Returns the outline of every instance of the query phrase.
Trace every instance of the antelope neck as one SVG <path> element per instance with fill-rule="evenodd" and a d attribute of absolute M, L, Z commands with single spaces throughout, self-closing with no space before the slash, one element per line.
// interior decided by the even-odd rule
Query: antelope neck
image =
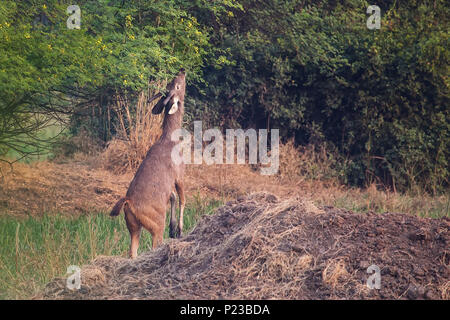
<path fill-rule="evenodd" d="M 162 129 L 163 127 L 163 132 L 161 136 L 161 140 L 171 140 L 171 136 L 173 132 L 177 129 L 181 128 L 182 117 L 183 113 L 183 104 L 180 100 L 179 105 L 180 103 L 179 108 L 174 114 L 170 115 L 166 113 L 163 122 Z"/>

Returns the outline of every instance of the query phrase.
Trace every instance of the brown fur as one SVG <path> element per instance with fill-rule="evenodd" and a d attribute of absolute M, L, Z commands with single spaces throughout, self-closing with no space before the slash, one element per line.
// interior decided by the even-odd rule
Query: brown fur
<path fill-rule="evenodd" d="M 154 114 L 164 111 L 163 132 L 160 138 L 149 150 L 131 182 L 125 198 L 120 199 L 113 208 L 110 215 L 117 216 L 123 206 L 124 210 L 126 223 L 131 237 L 130 257 L 136 258 L 140 235 L 142 226 L 150 232 L 153 240 L 152 246 L 155 248 L 162 243 L 165 226 L 166 209 L 169 199 L 172 203 L 170 236 L 181 236 L 183 225 L 183 213 L 185 201 L 183 184 L 184 164 L 176 165 L 172 162 L 171 153 L 176 142 L 171 141 L 171 135 L 173 131 L 180 128 L 184 110 L 185 80 L 185 73 L 183 68 L 178 75 L 167 87 L 167 95 L 162 97 L 152 110 Z M 177 230 L 176 223 L 174 189 L 176 189 L 179 196 L 180 214 Z M 176 98 L 178 98 L 178 110 L 172 114 L 168 113 Z"/>

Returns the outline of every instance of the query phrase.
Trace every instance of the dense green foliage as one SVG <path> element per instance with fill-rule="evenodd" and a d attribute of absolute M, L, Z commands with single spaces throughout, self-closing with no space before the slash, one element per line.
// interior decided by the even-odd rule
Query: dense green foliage
<path fill-rule="evenodd" d="M 189 70 L 191 80 L 200 80 L 200 73 L 209 51 L 209 27 L 200 24 L 186 9 L 195 10 L 190 1 L 123 1 L 119 0 L 89 1 L 78 1 L 81 11 L 81 29 L 68 29 L 67 22 L 69 15 L 66 11 L 71 1 L 50 0 L 46 1 L 0 1 L 0 112 L 2 119 L 0 126 L 0 154 L 6 152 L 8 148 L 19 148 L 25 139 L 16 139 L 20 133 L 32 134 L 47 124 L 46 120 L 49 113 L 68 113 L 76 123 L 80 115 L 91 114 L 89 126 L 100 130 L 99 135 L 102 139 L 108 139 L 109 128 L 106 119 L 116 93 L 130 95 L 145 88 L 149 81 L 158 81 L 170 78 L 182 66 Z M 196 5 L 213 19 L 222 14 L 228 6 L 235 7 L 230 0 L 219 0 L 212 4 L 208 1 L 195 1 Z M 35 114 L 41 115 L 36 119 Z"/>
<path fill-rule="evenodd" d="M 224 127 L 280 128 L 283 138 L 295 137 L 298 144 L 327 144 L 339 158 L 337 171 L 344 183 L 363 185 L 374 181 L 403 190 L 417 186 L 432 192 L 447 190 L 449 176 L 448 163 L 450 146 L 449 81 L 449 9 L 444 0 L 422 1 L 376 1 L 381 8 L 381 30 L 370 30 L 366 27 L 368 2 L 359 0 L 312 1 L 304 0 L 233 0 L 93 1 L 78 1 L 82 11 L 81 30 L 68 30 L 66 26 L 68 1 L 1 1 L 0 6 L 0 109 L 2 119 L 8 115 L 25 123 L 30 123 L 23 110 L 60 110 L 77 113 L 71 117 L 74 130 L 84 125 L 95 131 L 101 139 L 109 140 L 114 116 L 109 110 L 115 93 L 132 96 L 147 86 L 149 81 L 158 81 L 171 77 L 181 65 L 189 71 L 189 88 L 186 106 L 188 121 L 201 118 L 209 124 Z M 0 147 L 8 147 L 8 123 L 16 129 L 15 121 L 0 123 Z M 32 23 L 44 15 L 49 19 L 48 24 Z M 89 123 L 79 115 L 90 114 Z"/>
<path fill-rule="evenodd" d="M 359 185 L 376 180 L 395 187 L 406 188 L 418 185 L 436 191 L 448 184 L 448 162 L 450 145 L 449 128 L 450 123 L 448 89 L 449 10 L 444 1 L 421 2 L 417 1 L 398 1 L 393 4 L 381 3 L 382 21 L 380 30 L 369 30 L 366 26 L 368 2 L 363 1 L 315 2 L 314 6 L 308 6 L 306 1 L 241 1 L 246 12 L 236 11 L 232 20 L 215 34 L 215 42 L 228 52 L 227 59 L 232 62 L 218 70 L 212 66 L 204 73 L 208 84 L 201 106 L 211 112 L 215 119 L 228 125 L 235 125 L 280 128 L 284 137 L 295 136 L 297 142 L 302 144 L 326 142 L 338 150 L 341 156 L 342 178 L 346 182 Z"/>

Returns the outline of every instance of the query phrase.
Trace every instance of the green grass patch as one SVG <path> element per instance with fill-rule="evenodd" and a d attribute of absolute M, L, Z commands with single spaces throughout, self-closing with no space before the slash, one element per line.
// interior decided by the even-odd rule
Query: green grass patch
<path fill-rule="evenodd" d="M 437 219 L 439 218 L 450 217 L 450 198 L 449 194 L 435 197 L 424 195 L 394 194 L 386 195 L 386 193 L 380 192 L 373 194 L 365 192 L 357 192 L 354 190 L 350 190 L 346 193 L 341 193 L 327 200 L 315 201 L 319 205 L 331 205 L 338 208 L 347 209 L 359 213 L 364 213 L 370 211 L 378 213 L 393 212 L 405 213 L 420 217 Z"/>
<path fill-rule="evenodd" d="M 35 137 L 41 141 L 36 141 L 30 138 L 24 134 L 16 136 L 18 140 L 27 141 L 27 143 L 16 142 L 17 147 L 21 150 L 26 153 L 32 153 L 23 158 L 23 154 L 13 149 L 9 150 L 4 157 L 11 160 L 22 159 L 19 161 L 26 163 L 32 163 L 32 162 L 45 160 L 55 156 L 53 153 L 52 147 L 55 140 L 61 133 L 63 126 L 62 124 L 55 122 L 37 132 Z"/>
<path fill-rule="evenodd" d="M 122 214 L 116 218 L 112 218 L 106 213 L 91 213 L 93 214 L 74 217 L 58 214 L 45 214 L 41 217 L 32 217 L 20 218 L 9 216 L 0 216 L 0 299 L 22 299 L 31 297 L 40 291 L 47 282 L 56 277 L 64 276 L 68 266 L 75 265 L 82 266 L 99 255 L 110 255 L 127 256 L 130 243 L 129 234 Z M 213 213 L 222 202 L 209 199 L 205 200 L 196 195 L 186 207 L 184 218 L 185 233 L 191 231 L 202 215 Z M 143 252 L 151 249 L 151 234 L 144 229 L 141 236 L 139 252 Z M 166 223 L 165 239 L 168 237 L 168 223 Z"/>

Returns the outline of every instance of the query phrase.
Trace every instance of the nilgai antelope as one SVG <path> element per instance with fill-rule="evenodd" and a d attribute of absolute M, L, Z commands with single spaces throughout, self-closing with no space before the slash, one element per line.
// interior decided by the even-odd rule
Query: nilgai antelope
<path fill-rule="evenodd" d="M 123 206 L 125 215 L 126 224 L 131 236 L 130 258 L 137 257 L 140 235 L 142 226 L 152 234 L 152 247 L 156 248 L 163 240 L 167 205 L 170 199 L 171 204 L 170 237 L 181 236 L 183 225 L 183 214 L 185 202 L 183 183 L 184 163 L 177 165 L 173 163 L 171 156 L 172 150 L 176 143 L 170 139 L 173 131 L 180 128 L 184 111 L 185 81 L 185 70 L 181 69 L 176 78 L 167 85 L 167 92 L 165 96 L 159 93 L 148 101 L 161 98 L 152 110 L 152 114 L 159 114 L 164 111 L 163 129 L 161 137 L 149 150 L 129 186 L 126 196 L 118 201 L 109 215 L 118 216 Z M 180 211 L 178 225 L 176 221 L 174 188 L 178 192 Z"/>

